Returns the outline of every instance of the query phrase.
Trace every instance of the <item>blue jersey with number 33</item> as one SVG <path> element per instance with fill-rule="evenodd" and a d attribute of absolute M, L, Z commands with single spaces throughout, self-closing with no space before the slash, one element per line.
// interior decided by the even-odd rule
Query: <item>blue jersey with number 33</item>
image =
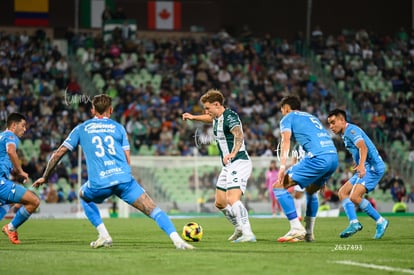
<path fill-rule="evenodd" d="M 290 131 L 294 140 L 301 145 L 309 157 L 330 153 L 336 153 L 337 151 L 331 137 L 318 118 L 308 113 L 299 111 L 292 111 L 283 117 L 280 123 L 280 128 L 281 132 Z"/>
<path fill-rule="evenodd" d="M 124 151 L 130 149 L 130 147 L 125 129 L 122 125 L 108 118 L 94 118 L 86 121 L 74 128 L 62 145 L 72 151 L 80 144 L 85 155 L 88 172 L 88 183 L 90 188 L 104 188 L 121 183 L 132 181 L 131 168 L 127 161 Z"/>

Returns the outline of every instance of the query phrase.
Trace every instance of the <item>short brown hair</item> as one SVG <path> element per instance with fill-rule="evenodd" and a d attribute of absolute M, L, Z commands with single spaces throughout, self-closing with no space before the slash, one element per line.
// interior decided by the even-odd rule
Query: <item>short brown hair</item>
<path fill-rule="evenodd" d="M 208 102 L 209 103 L 218 102 L 222 105 L 224 105 L 224 97 L 222 93 L 218 90 L 214 89 L 210 89 L 200 98 L 200 102 L 203 104 Z"/>
<path fill-rule="evenodd" d="M 93 107 L 97 113 L 102 114 L 109 109 L 112 105 L 112 98 L 109 96 L 105 94 L 95 95 L 92 101 Z"/>

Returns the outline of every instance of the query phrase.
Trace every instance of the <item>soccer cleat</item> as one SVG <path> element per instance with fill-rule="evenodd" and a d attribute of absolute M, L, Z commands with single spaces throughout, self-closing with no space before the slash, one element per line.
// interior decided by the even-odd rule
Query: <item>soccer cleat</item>
<path fill-rule="evenodd" d="M 281 242 L 299 242 L 305 240 L 306 230 L 302 229 L 291 229 L 288 233 L 281 237 L 276 241 Z"/>
<path fill-rule="evenodd" d="M 359 222 L 355 222 L 357 223 L 350 223 L 348 227 L 342 232 L 340 234 L 340 238 L 347 238 L 353 235 L 357 232 L 362 230 L 363 228 L 362 224 Z"/>
<path fill-rule="evenodd" d="M 376 228 L 376 233 L 374 237 L 374 239 L 381 239 L 385 232 L 389 224 L 388 220 L 384 219 L 381 223 L 377 223 Z"/>
<path fill-rule="evenodd" d="M 105 237 L 107 238 L 101 237 L 100 237 L 95 241 L 91 242 L 90 245 L 93 248 L 110 247 L 112 246 L 112 238 L 110 237 Z"/>
<path fill-rule="evenodd" d="M 8 225 L 7 224 L 2 227 L 2 231 L 9 239 L 11 243 L 16 244 L 20 244 L 20 242 L 18 238 L 18 234 L 17 231 L 11 231 L 8 229 Z"/>
<path fill-rule="evenodd" d="M 306 233 L 304 240 L 307 242 L 311 242 L 315 241 L 314 234 L 310 233 Z"/>
<path fill-rule="evenodd" d="M 234 241 L 242 236 L 242 230 L 236 228 L 234 232 L 228 239 L 230 241 Z"/>
<path fill-rule="evenodd" d="M 241 236 L 235 240 L 231 241 L 234 243 L 251 242 L 256 242 L 256 237 L 253 235 L 243 235 Z"/>
<path fill-rule="evenodd" d="M 191 250 L 195 249 L 195 247 L 191 245 L 184 241 L 178 241 L 180 242 L 175 242 L 174 244 L 176 247 L 176 249 L 183 250 Z"/>
<path fill-rule="evenodd" d="M 18 244 L 20 243 L 19 238 L 17 235 L 17 231 L 11 231 L 10 232 L 9 227 L 7 224 L 0 230 L 3 231 L 4 235 L 6 235 L 9 239 L 12 244 Z"/>

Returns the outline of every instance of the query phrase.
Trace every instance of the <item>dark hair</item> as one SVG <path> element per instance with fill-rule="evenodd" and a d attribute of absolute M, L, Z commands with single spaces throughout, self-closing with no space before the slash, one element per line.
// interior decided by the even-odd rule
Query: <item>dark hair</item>
<path fill-rule="evenodd" d="M 19 113 L 12 113 L 8 116 L 6 124 L 8 128 L 9 127 L 13 124 L 11 123 L 18 123 L 23 120 L 26 120 L 26 117 L 23 115 Z"/>
<path fill-rule="evenodd" d="M 300 100 L 297 96 L 289 95 L 290 96 L 285 96 L 281 101 L 281 107 L 283 107 L 285 105 L 289 105 L 292 110 L 300 110 L 301 107 Z"/>
<path fill-rule="evenodd" d="M 93 106 L 96 112 L 100 114 L 102 114 L 106 111 L 112 106 L 112 98 L 109 96 L 105 94 L 95 95 L 92 101 Z"/>
<path fill-rule="evenodd" d="M 347 116 L 345 111 L 341 109 L 333 109 L 335 110 L 331 110 L 328 115 L 328 118 L 332 116 L 341 116 L 346 120 L 347 120 Z"/>

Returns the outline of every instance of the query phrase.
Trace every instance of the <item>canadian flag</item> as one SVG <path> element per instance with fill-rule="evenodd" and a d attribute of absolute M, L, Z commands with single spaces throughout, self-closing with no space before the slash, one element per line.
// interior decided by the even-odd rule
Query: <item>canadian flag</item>
<path fill-rule="evenodd" d="M 181 3 L 174 1 L 169 2 L 165 1 L 148 1 L 148 29 L 173 30 L 177 30 L 181 29 Z"/>

